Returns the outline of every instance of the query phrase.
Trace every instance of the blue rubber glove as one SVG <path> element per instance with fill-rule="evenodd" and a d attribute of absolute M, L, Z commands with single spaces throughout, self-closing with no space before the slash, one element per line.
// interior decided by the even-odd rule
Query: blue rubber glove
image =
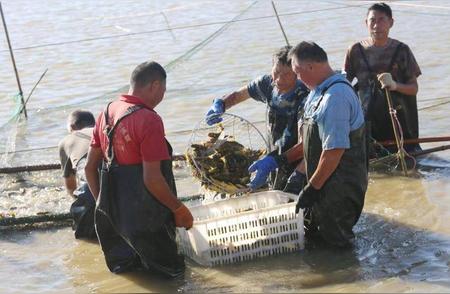
<path fill-rule="evenodd" d="M 215 98 L 212 105 L 206 114 L 206 120 L 207 124 L 211 126 L 220 122 L 223 120 L 221 116 L 225 111 L 225 104 L 223 100 L 221 99 Z"/>
<path fill-rule="evenodd" d="M 256 174 L 252 181 L 248 184 L 251 190 L 255 190 L 265 184 L 270 173 L 271 172 L 278 168 L 278 164 L 276 160 L 273 156 L 267 155 L 261 159 L 254 162 L 248 169 L 249 172 L 252 173 L 256 171 Z"/>

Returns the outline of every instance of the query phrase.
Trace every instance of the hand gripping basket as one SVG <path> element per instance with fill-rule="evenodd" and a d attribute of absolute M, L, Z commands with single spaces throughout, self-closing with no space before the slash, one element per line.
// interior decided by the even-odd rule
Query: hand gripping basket
<path fill-rule="evenodd" d="M 246 196 L 219 201 L 205 205 L 191 207 L 190 210 L 194 217 L 194 225 L 189 231 L 179 227 L 178 234 L 180 251 L 201 265 L 212 266 L 234 263 L 271 255 L 293 252 L 304 248 L 304 239 L 303 216 L 301 211 L 296 216 L 295 211 L 296 202 L 288 202 L 294 195 L 278 191 L 266 191 Z"/>

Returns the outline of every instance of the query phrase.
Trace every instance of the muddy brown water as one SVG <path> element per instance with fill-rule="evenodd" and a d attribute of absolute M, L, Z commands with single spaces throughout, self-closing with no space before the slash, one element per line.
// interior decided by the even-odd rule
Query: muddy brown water
<path fill-rule="evenodd" d="M 419 168 L 420 177 L 405 178 L 395 174 L 371 173 L 364 211 L 355 231 L 357 237 L 355 248 L 347 252 L 318 248 L 221 267 L 206 268 L 189 261 L 185 276 L 177 281 L 167 281 L 156 276 L 140 273 L 114 275 L 107 271 L 99 245 L 74 239 L 71 229 L 67 227 L 42 230 L 0 232 L 0 293 L 37 292 L 233 292 L 450 292 L 450 152 L 442 152 L 436 157 L 422 161 L 427 167 Z M 167 64 L 205 40 L 230 20 L 251 5 L 252 1 L 110 1 L 43 1 L 2 0 L 25 94 L 29 91 L 44 70 L 50 69 L 29 102 L 29 121 L 16 124 L 7 123 L 14 107 L 12 97 L 17 91 L 4 38 L 0 38 L 0 90 L 0 121 L 1 129 L 0 152 L 31 149 L 53 146 L 65 135 L 65 117 L 76 108 L 88 109 L 97 114 L 126 82 L 133 66 L 150 58 Z M 182 153 L 188 144 L 191 129 L 202 118 L 213 98 L 238 88 L 256 76 L 270 71 L 272 53 L 284 42 L 269 1 L 259 1 L 250 8 L 240 18 L 169 71 L 166 98 L 157 109 L 164 120 L 167 135 L 177 153 Z M 449 96 L 450 68 L 447 63 L 450 44 L 447 29 L 450 25 L 450 4 L 443 1 L 391 1 L 395 20 L 392 36 L 405 42 L 411 47 L 422 70 L 418 99 L 420 108 L 449 100 L 428 100 L 433 98 Z M 277 7 L 291 44 L 303 40 L 314 40 L 324 47 L 334 68 L 341 68 L 346 48 L 353 42 L 366 36 L 363 18 L 370 2 L 362 1 L 276 1 Z M 0 213 L 12 213 L 22 217 L 44 211 L 59 213 L 68 211 L 70 200 L 64 193 L 58 172 L 39 172 L 30 174 L 0 175 Z M 419 112 L 422 136 L 448 135 L 450 103 Z M 0 156 L 1 166 L 57 162 L 56 150 L 51 148 Z M 253 122 L 264 120 L 264 106 L 250 101 L 231 110 Z M 183 171 L 177 171 L 177 183 L 182 196 L 198 193 L 198 185 Z M 179 27 L 208 23 L 208 25 L 180 29 Z M 122 35 L 94 40 L 100 37 Z"/>

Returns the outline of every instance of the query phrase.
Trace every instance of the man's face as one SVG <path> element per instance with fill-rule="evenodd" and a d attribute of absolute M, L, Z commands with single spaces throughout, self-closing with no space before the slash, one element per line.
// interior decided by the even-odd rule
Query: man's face
<path fill-rule="evenodd" d="M 157 80 L 153 82 L 151 87 L 153 94 L 152 92 L 154 99 L 153 98 L 154 103 L 154 107 L 155 107 L 163 100 L 166 89 L 166 82 L 165 80 L 161 81 Z"/>
<path fill-rule="evenodd" d="M 280 62 L 277 62 L 273 65 L 272 70 L 272 76 L 275 87 L 280 91 L 278 92 L 285 93 L 291 91 L 295 86 L 297 80 L 296 75 L 292 70 L 291 66 L 281 64 Z"/>
<path fill-rule="evenodd" d="M 312 64 L 308 62 L 303 61 L 299 61 L 296 57 L 292 57 L 292 69 L 295 74 L 296 74 L 297 78 L 303 82 L 310 90 L 314 88 L 313 77 Z"/>
<path fill-rule="evenodd" d="M 390 29 L 393 25 L 393 19 L 389 17 L 383 12 L 378 11 L 374 10 L 370 10 L 367 16 L 366 23 L 370 36 L 375 40 L 383 40 L 388 38 L 389 33 Z"/>

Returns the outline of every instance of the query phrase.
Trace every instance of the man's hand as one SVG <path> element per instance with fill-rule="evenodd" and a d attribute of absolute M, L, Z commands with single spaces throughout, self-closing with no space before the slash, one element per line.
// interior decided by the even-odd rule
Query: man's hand
<path fill-rule="evenodd" d="M 309 182 L 302 190 L 299 195 L 298 201 L 297 203 L 295 212 L 298 213 L 300 209 L 302 209 L 312 207 L 315 202 L 319 200 L 320 190 L 315 189 Z"/>
<path fill-rule="evenodd" d="M 288 179 L 285 187 L 282 191 L 293 194 L 299 194 L 300 192 L 304 187 L 307 181 L 306 179 L 306 175 L 296 169 L 291 175 Z"/>
<path fill-rule="evenodd" d="M 225 104 L 223 100 L 218 98 L 215 98 L 212 105 L 206 114 L 206 118 L 205 118 L 208 125 L 213 125 L 218 123 L 222 121 L 223 120 L 221 116 L 225 111 Z"/>
<path fill-rule="evenodd" d="M 389 73 L 380 73 L 382 74 L 378 74 L 377 77 L 380 83 L 381 83 L 382 89 L 388 88 L 389 90 L 394 91 L 397 89 L 397 84 L 393 79 L 391 74 Z"/>
<path fill-rule="evenodd" d="M 253 163 L 248 169 L 249 172 L 252 173 L 256 171 L 256 174 L 252 181 L 251 181 L 249 185 L 250 189 L 255 190 L 265 184 L 270 173 L 271 172 L 278 168 L 278 164 L 276 160 L 273 156 L 268 155 Z"/>
<path fill-rule="evenodd" d="M 187 230 L 191 228 L 193 225 L 193 217 L 191 213 L 187 207 L 183 204 L 179 207 L 173 212 L 174 214 L 175 221 L 176 227 L 183 227 L 187 229 Z"/>

